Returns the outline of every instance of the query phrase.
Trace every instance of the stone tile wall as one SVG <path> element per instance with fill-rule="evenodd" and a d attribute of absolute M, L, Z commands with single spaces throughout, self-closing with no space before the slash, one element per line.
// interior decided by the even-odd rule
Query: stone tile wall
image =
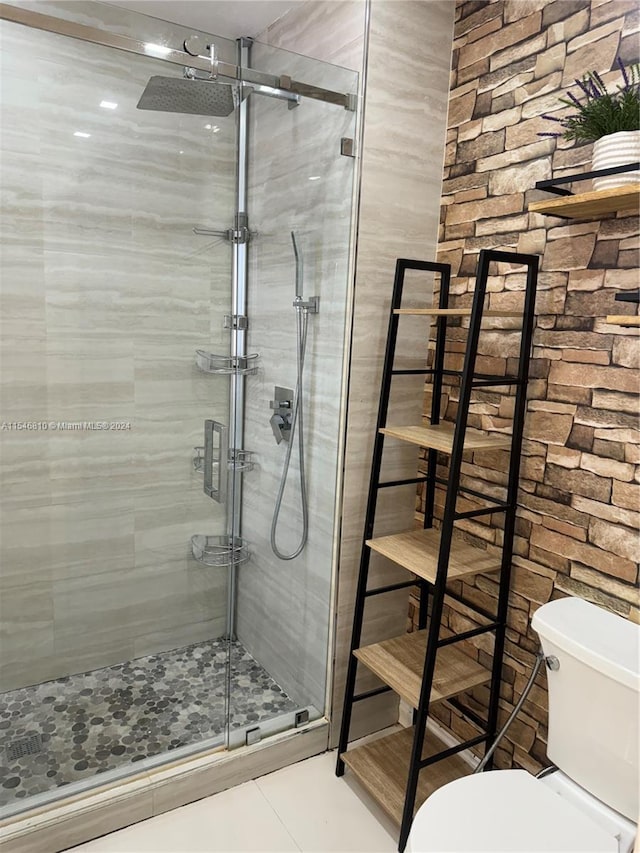
<path fill-rule="evenodd" d="M 597 221 L 565 220 L 527 213 L 528 202 L 544 196 L 532 188 L 537 180 L 589 169 L 591 148 L 536 136 L 550 126 L 541 113 L 558 112 L 558 99 L 577 78 L 593 68 L 609 83 L 618 83 L 615 60 L 638 61 L 638 4 L 624 0 L 503 0 L 480 2 L 457 2 L 438 259 L 453 264 L 452 292 L 460 305 L 470 302 L 480 248 L 501 248 L 539 254 L 541 264 L 530 390 L 523 453 L 513 579 L 506 646 L 501 723 L 526 684 L 539 642 L 529 626 L 532 615 L 543 602 L 568 594 L 582 597 L 638 622 L 638 551 L 640 432 L 638 428 L 639 344 L 635 331 L 605 324 L 608 313 L 633 313 L 633 306 L 614 302 L 615 291 L 638 287 L 638 216 L 610 214 Z M 497 755 L 497 767 L 518 766 L 535 771 L 546 762 L 546 679 L 542 674 Z M 467 482 L 492 493 L 505 482 L 506 452 L 477 453 L 462 469 Z M 509 425 L 513 399 L 479 393 L 472 407 L 470 425 L 494 429 Z M 480 343 L 481 367 L 494 372 L 510 365 L 514 339 L 509 332 L 485 332 Z M 488 305 L 492 308 L 510 308 L 522 298 L 523 275 L 513 271 L 490 277 Z M 481 575 L 472 582 L 452 584 L 470 602 L 494 612 L 498 580 Z M 500 520 L 483 518 L 464 522 L 467 534 L 485 547 L 500 544 Z M 452 600 L 446 617 L 449 628 L 461 631 L 474 625 L 471 611 Z M 474 729 L 456 713 L 441 709 L 437 717 L 458 736 L 465 737 Z M 453 330 L 450 360 L 461 360 L 463 330 Z M 487 689 L 477 689 L 468 701 L 476 709 L 486 707 Z M 475 647 L 480 660 L 490 661 L 491 643 L 486 637 Z M 447 419 L 455 416 L 457 388 L 447 389 Z"/>

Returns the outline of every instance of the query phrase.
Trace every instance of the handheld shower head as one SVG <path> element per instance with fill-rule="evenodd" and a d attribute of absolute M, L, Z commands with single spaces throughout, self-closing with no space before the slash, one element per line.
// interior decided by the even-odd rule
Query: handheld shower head
<path fill-rule="evenodd" d="M 296 271 L 295 292 L 296 298 L 302 298 L 303 292 L 303 259 L 301 253 L 299 252 L 294 231 L 291 231 L 291 236 L 293 247 L 296 263 Z"/>

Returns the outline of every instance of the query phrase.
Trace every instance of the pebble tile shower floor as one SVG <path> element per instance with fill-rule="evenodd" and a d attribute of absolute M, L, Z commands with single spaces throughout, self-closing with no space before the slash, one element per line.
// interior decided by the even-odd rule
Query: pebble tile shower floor
<path fill-rule="evenodd" d="M 0 805 L 7 805 L 27 797 L 193 743 L 224 734 L 227 641 L 214 640 L 0 694 Z M 231 643 L 230 726 L 239 729 L 299 708 L 238 642 Z"/>

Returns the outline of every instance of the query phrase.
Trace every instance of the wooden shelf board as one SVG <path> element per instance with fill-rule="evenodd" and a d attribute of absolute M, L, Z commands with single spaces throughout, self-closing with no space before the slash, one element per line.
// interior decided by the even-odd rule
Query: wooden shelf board
<path fill-rule="evenodd" d="M 402 817 L 413 738 L 413 728 L 408 728 L 349 750 L 341 757 L 363 786 L 374 798 L 393 821 L 400 826 Z M 434 791 L 448 783 L 471 773 L 471 767 L 458 755 L 453 755 L 420 771 L 414 813 Z M 423 757 L 434 754 L 448 747 L 428 730 L 426 737 Z"/>
<path fill-rule="evenodd" d="M 636 210 L 640 207 L 640 184 L 636 184 L 605 190 L 586 192 L 570 196 L 557 197 L 552 200 L 545 200 L 530 203 L 527 209 L 531 212 L 574 218 L 584 218 L 595 217 L 612 212 Z"/>
<path fill-rule="evenodd" d="M 609 315 L 605 318 L 607 323 L 621 326 L 632 327 L 636 327 L 640 326 L 640 316 L 634 315 Z"/>
<path fill-rule="evenodd" d="M 394 309 L 393 313 L 399 315 L 430 316 L 467 317 L 471 316 L 471 308 L 454 308 L 448 309 L 426 308 L 421 309 L 417 308 L 409 308 L 407 309 Z M 522 317 L 522 312 L 505 311 L 495 310 L 483 310 L 483 317 L 497 317 L 501 318 Z"/>
<path fill-rule="evenodd" d="M 442 423 L 434 426 L 387 426 L 379 431 L 384 434 L 422 447 L 435 449 L 447 453 L 452 453 L 454 430 L 454 424 Z M 466 429 L 464 450 L 468 451 L 492 449 L 508 449 L 511 444 L 511 436 L 502 434 L 486 434 L 474 429 Z"/>
<path fill-rule="evenodd" d="M 354 653 L 358 659 L 414 708 L 418 708 L 428 631 L 421 630 L 357 649 Z M 465 692 L 491 679 L 491 672 L 455 645 L 439 648 L 431 695 L 431 704 L 438 702 Z"/>
<path fill-rule="evenodd" d="M 425 530 L 413 530 L 367 540 L 366 544 L 372 549 L 432 584 L 435 583 L 440 543 L 440 534 L 438 530 L 429 529 Z M 464 576 L 495 571 L 500 569 L 501 565 L 499 557 L 483 549 L 472 546 L 460 539 L 454 538 L 451 550 L 447 578 L 451 580 Z"/>

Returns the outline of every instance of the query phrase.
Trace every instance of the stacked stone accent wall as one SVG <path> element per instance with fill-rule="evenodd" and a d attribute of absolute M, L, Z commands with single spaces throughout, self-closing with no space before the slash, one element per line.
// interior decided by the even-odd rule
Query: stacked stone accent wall
<path fill-rule="evenodd" d="M 616 291 L 638 287 L 638 215 L 611 214 L 597 220 L 565 220 L 527 213 L 528 203 L 546 196 L 532 188 L 537 180 L 589 169 L 591 148 L 536 136 L 554 127 L 540 115 L 561 110 L 558 100 L 576 78 L 595 68 L 609 84 L 619 82 L 615 60 L 638 61 L 640 14 L 636 3 L 625 0 L 498 0 L 494 2 L 457 2 L 438 260 L 452 264 L 452 291 L 458 304 L 470 304 L 479 249 L 502 248 L 540 255 L 541 269 L 524 447 L 500 719 L 505 720 L 526 683 L 539 642 L 529 623 L 535 610 L 548 600 L 574 594 L 638 622 L 638 558 L 640 434 L 638 420 L 640 342 L 635 331 L 605 324 L 607 313 L 634 313 L 633 305 L 613 301 Z M 543 672 L 497 754 L 497 767 L 521 766 L 534 772 L 546 763 L 547 682 Z M 475 454 L 462 468 L 465 483 L 488 493 L 504 494 L 508 453 L 498 451 Z M 505 330 L 481 334 L 478 370 L 493 373 L 513 371 L 520 334 Z M 471 409 L 470 426 L 509 429 L 514 399 L 493 393 L 477 393 Z M 488 307 L 509 309 L 522 306 L 523 272 L 501 264 L 489 281 Z M 486 611 L 496 612 L 497 577 L 480 576 L 468 583 L 451 583 L 451 589 Z M 501 544 L 499 515 L 461 522 L 468 536 L 484 548 Z M 478 624 L 470 610 L 451 598 L 446 616 L 448 630 L 464 630 Z M 458 737 L 468 737 L 477 730 L 453 709 L 441 709 L 435 713 Z M 448 366 L 461 365 L 465 329 L 452 329 Z M 481 687 L 465 700 L 476 711 L 486 709 L 488 691 Z M 448 386 L 444 406 L 448 420 L 455 416 L 458 387 Z M 489 665 L 492 642 L 486 635 L 475 646 L 475 654 Z M 430 395 L 426 392 L 425 413 L 430 411 Z M 574 184 L 576 192 L 591 188 Z"/>

